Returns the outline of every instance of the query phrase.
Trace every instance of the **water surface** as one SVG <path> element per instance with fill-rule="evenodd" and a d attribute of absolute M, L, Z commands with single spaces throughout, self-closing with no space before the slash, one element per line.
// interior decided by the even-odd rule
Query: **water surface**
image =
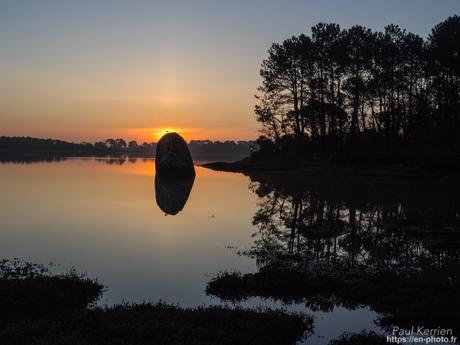
<path fill-rule="evenodd" d="M 6 163 L 0 164 L 0 214 L 1 222 L 0 245 L 1 256 L 5 258 L 17 257 L 39 263 L 54 263 L 59 271 L 72 267 L 100 280 L 108 288 L 100 303 L 109 305 L 125 301 L 134 302 L 162 300 L 188 307 L 224 303 L 216 297 L 207 296 L 205 292 L 206 285 L 215 274 L 222 271 L 256 272 L 263 264 L 264 243 L 275 238 L 279 242 L 278 251 L 299 251 L 283 232 L 297 231 L 286 220 L 289 215 L 280 211 L 280 202 L 291 210 L 296 207 L 295 195 L 281 192 L 275 187 L 240 174 L 211 171 L 197 166 L 195 178 L 185 204 L 174 216 L 166 214 L 157 204 L 155 185 L 155 165 L 152 159 L 127 159 L 72 158 L 58 161 L 28 164 Z M 345 331 L 359 332 L 364 329 L 379 329 L 374 322 L 378 315 L 365 305 L 349 309 L 339 304 L 330 310 L 313 311 L 301 303 L 285 304 L 259 298 L 252 298 L 241 303 L 247 306 L 263 306 L 282 307 L 288 310 L 310 313 L 315 317 L 314 334 L 304 341 L 308 344 L 325 344 Z M 303 248 L 309 249 L 316 248 L 316 256 L 324 255 L 319 242 L 316 247 L 307 243 Z M 336 208 L 336 216 L 345 214 L 349 211 Z M 240 255 L 237 253 L 255 251 L 257 255 Z M 324 203 L 315 199 L 311 202 L 324 208 Z M 341 255 L 347 252 L 342 248 L 334 255 Z M 277 208 L 276 212 L 269 213 L 271 207 Z M 170 184 L 163 184 L 167 191 Z M 298 190 L 308 190 L 307 186 Z"/>

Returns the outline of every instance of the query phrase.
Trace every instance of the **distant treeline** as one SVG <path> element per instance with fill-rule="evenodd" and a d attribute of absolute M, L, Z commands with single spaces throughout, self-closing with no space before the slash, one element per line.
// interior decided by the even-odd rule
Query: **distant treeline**
<path fill-rule="evenodd" d="M 140 145 L 135 141 L 131 141 L 127 142 L 123 139 L 109 139 L 92 143 L 85 142 L 81 143 L 74 143 L 53 139 L 44 139 L 28 137 L 10 137 L 2 136 L 0 139 L 0 154 L 4 155 L 18 153 L 31 154 L 29 153 L 44 154 L 83 155 L 131 154 L 135 154 L 143 156 L 154 156 L 156 152 L 156 143 L 152 143 L 144 142 Z M 192 140 L 189 144 L 189 148 L 192 155 L 198 157 L 209 155 L 213 156 L 218 155 L 225 155 L 248 156 L 254 143 L 250 141 L 226 141 Z"/>
<path fill-rule="evenodd" d="M 73 154 L 109 153 L 131 151 L 143 151 L 145 152 L 154 150 L 156 144 L 152 143 L 146 143 L 139 145 L 135 142 L 129 142 L 128 145 L 124 139 L 108 139 L 105 141 L 98 141 L 93 144 L 88 142 L 76 143 L 53 139 L 45 139 L 29 137 L 10 137 L 2 136 L 0 139 L 0 152 L 44 153 L 62 153 Z"/>
<path fill-rule="evenodd" d="M 198 160 L 205 159 L 225 159 L 225 156 L 233 157 L 235 160 L 244 158 L 249 156 L 252 151 L 255 151 L 256 145 L 254 141 L 221 141 L 199 140 L 192 140 L 188 145 L 190 151 L 193 158 Z"/>
<path fill-rule="evenodd" d="M 460 146 L 460 17 L 455 15 L 435 26 L 426 40 L 395 25 L 388 25 L 382 33 L 360 26 L 354 26 L 348 29 L 341 29 L 338 24 L 319 23 L 311 28 L 311 36 L 302 34 L 272 45 L 261 67 L 262 84 L 259 88 L 258 102 L 254 111 L 262 127 L 263 136 L 258 140 L 263 152 L 270 153 L 277 152 L 303 154 L 310 157 L 317 155 L 345 161 L 370 161 L 404 163 L 427 163 L 433 165 L 451 165 L 452 161 L 459 158 Z"/>

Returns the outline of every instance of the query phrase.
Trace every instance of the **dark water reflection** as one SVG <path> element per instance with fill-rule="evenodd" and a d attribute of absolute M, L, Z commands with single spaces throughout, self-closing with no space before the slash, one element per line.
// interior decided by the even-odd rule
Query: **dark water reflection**
<path fill-rule="evenodd" d="M 179 176 L 174 176 L 166 174 L 157 173 L 155 176 L 155 196 L 158 207 L 167 215 L 176 215 L 183 209 L 188 199 L 194 183 L 195 174 L 190 174 Z"/>
<path fill-rule="evenodd" d="M 314 175 L 302 178 L 297 176 L 259 175 L 251 177 L 250 189 L 258 196 L 258 208 L 251 220 L 257 231 L 253 234 L 253 245 L 242 253 L 256 260 L 258 272 L 254 274 L 222 274 L 208 285 L 208 293 L 230 300 L 242 300 L 256 295 L 289 303 L 301 302 L 313 310 L 332 312 L 338 307 L 353 309 L 365 306 L 377 312 L 379 316 L 373 321 L 387 332 L 395 325 L 402 327 L 420 326 L 452 328 L 459 335 L 460 315 L 460 197 L 457 182 L 435 180 L 421 181 L 411 178 L 396 178 L 322 176 Z"/>
<path fill-rule="evenodd" d="M 286 175 L 248 177 L 241 174 L 223 173 L 197 167 L 195 179 L 178 181 L 156 176 L 154 160 L 137 157 L 85 158 L 41 161 L 30 165 L 0 163 L 0 218 L 2 222 L 0 236 L 2 256 L 23 258 L 38 263 L 55 262 L 66 268 L 73 266 L 104 283 L 108 287 L 101 303 L 110 305 L 124 301 L 162 300 L 190 307 L 200 305 L 227 303 L 226 286 L 204 291 L 213 275 L 220 271 L 240 271 L 242 278 L 232 290 L 232 299 L 239 297 L 243 305 L 251 307 L 264 306 L 284 307 L 291 311 L 305 312 L 314 315 L 314 334 L 306 340 L 306 344 L 326 344 L 344 331 L 359 332 L 364 329 L 385 331 L 394 324 L 452 327 L 460 323 L 458 316 L 460 283 L 460 197 L 458 185 L 449 181 L 432 182 L 410 177 L 397 179 L 314 175 L 301 177 Z M 151 191 L 155 177 L 155 201 Z M 165 213 L 177 215 L 164 218 Z"/>
<path fill-rule="evenodd" d="M 256 256 L 259 266 L 267 265 L 271 259 L 283 255 L 300 255 L 319 261 L 376 270 L 390 269 L 396 272 L 448 268 L 453 264 L 457 265 L 460 255 L 460 196 L 457 189 L 449 185 L 407 183 L 403 181 L 392 183 L 359 183 L 359 180 L 330 180 L 326 178 L 312 178 L 287 182 L 280 177 L 254 177 L 249 188 L 259 197 L 259 207 L 253 218 L 253 223 L 258 229 L 253 247 L 250 252 Z"/>

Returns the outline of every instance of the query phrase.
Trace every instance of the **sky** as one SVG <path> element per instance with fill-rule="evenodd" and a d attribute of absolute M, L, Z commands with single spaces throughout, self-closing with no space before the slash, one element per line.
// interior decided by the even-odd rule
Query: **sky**
<path fill-rule="evenodd" d="M 432 27 L 452 14 L 460 14 L 460 0 L 302 0 L 256 0 L 210 1 L 74 0 L 0 0 L 0 135 L 12 135 L 56 138 L 74 141 L 92 141 L 113 137 L 142 141 L 156 141 L 165 131 L 178 131 L 187 139 L 238 140 L 255 139 L 259 134 L 253 111 L 257 89 L 260 83 L 259 68 L 271 44 L 301 33 L 310 33 L 310 27 L 319 22 L 335 22 L 346 28 L 357 24 L 381 31 L 386 24 L 394 23 L 426 38 Z"/>

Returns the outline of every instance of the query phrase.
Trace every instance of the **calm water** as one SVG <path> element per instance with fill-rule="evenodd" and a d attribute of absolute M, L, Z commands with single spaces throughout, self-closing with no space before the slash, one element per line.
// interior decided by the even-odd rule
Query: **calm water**
<path fill-rule="evenodd" d="M 379 234 L 383 229 L 374 229 L 384 217 L 392 212 L 409 217 L 413 203 L 399 201 L 407 199 L 405 195 L 398 196 L 398 203 L 391 200 L 370 201 L 363 195 L 356 194 L 350 199 L 345 191 L 337 191 L 334 186 L 326 186 L 326 191 L 311 191 L 307 185 L 293 190 L 304 192 L 299 196 L 271 181 L 253 181 L 241 174 L 217 172 L 197 167 L 195 180 L 186 204 L 176 216 L 166 215 L 156 203 L 154 160 L 148 159 L 134 159 L 123 161 L 88 158 L 75 158 L 57 162 L 37 162 L 30 164 L 0 163 L 0 217 L 1 221 L 0 248 L 1 257 L 8 258 L 17 257 L 39 263 L 56 263 L 58 271 L 73 267 L 91 277 L 96 277 L 108 287 L 101 302 L 108 305 L 125 301 L 133 302 L 162 300 L 186 306 L 223 303 L 217 298 L 206 296 L 205 288 L 212 276 L 221 271 L 255 272 L 265 264 L 263 253 L 274 248 L 267 248 L 267 243 L 277 243 L 277 252 L 310 251 L 320 260 L 342 260 L 355 265 L 365 264 L 371 267 L 394 264 L 401 268 L 401 262 L 407 263 L 407 257 L 421 256 L 432 264 L 436 261 L 423 243 L 416 248 L 416 254 L 408 252 L 407 241 L 404 253 L 388 257 L 376 255 L 371 249 L 350 250 L 344 237 L 334 244 L 322 242 L 321 236 L 316 238 L 314 243 L 294 241 L 296 228 L 291 218 L 301 217 L 310 219 L 310 223 L 303 221 L 304 226 L 314 230 L 319 218 L 334 222 L 334 230 L 345 226 L 358 234 L 365 228 L 367 232 Z M 362 305 L 351 310 L 339 305 L 329 310 L 313 312 L 303 304 L 284 305 L 279 302 L 254 298 L 243 303 L 249 306 L 274 306 L 312 314 L 314 318 L 314 334 L 306 340 L 305 344 L 325 344 L 345 331 L 380 330 L 375 324 L 377 314 Z M 414 209 L 426 213 L 416 195 Z M 280 206 L 303 211 L 287 214 Z M 252 251 L 255 255 L 239 255 L 237 251 Z M 458 220 L 457 206 L 449 215 Z M 436 201 L 432 201 L 429 210 L 436 208 Z M 350 221 L 350 214 L 361 222 Z M 402 243 L 395 240 L 389 246 Z M 303 213 L 307 205 L 309 214 Z M 371 224 L 371 214 L 376 220 Z M 161 185 L 168 189 L 168 183 Z"/>

